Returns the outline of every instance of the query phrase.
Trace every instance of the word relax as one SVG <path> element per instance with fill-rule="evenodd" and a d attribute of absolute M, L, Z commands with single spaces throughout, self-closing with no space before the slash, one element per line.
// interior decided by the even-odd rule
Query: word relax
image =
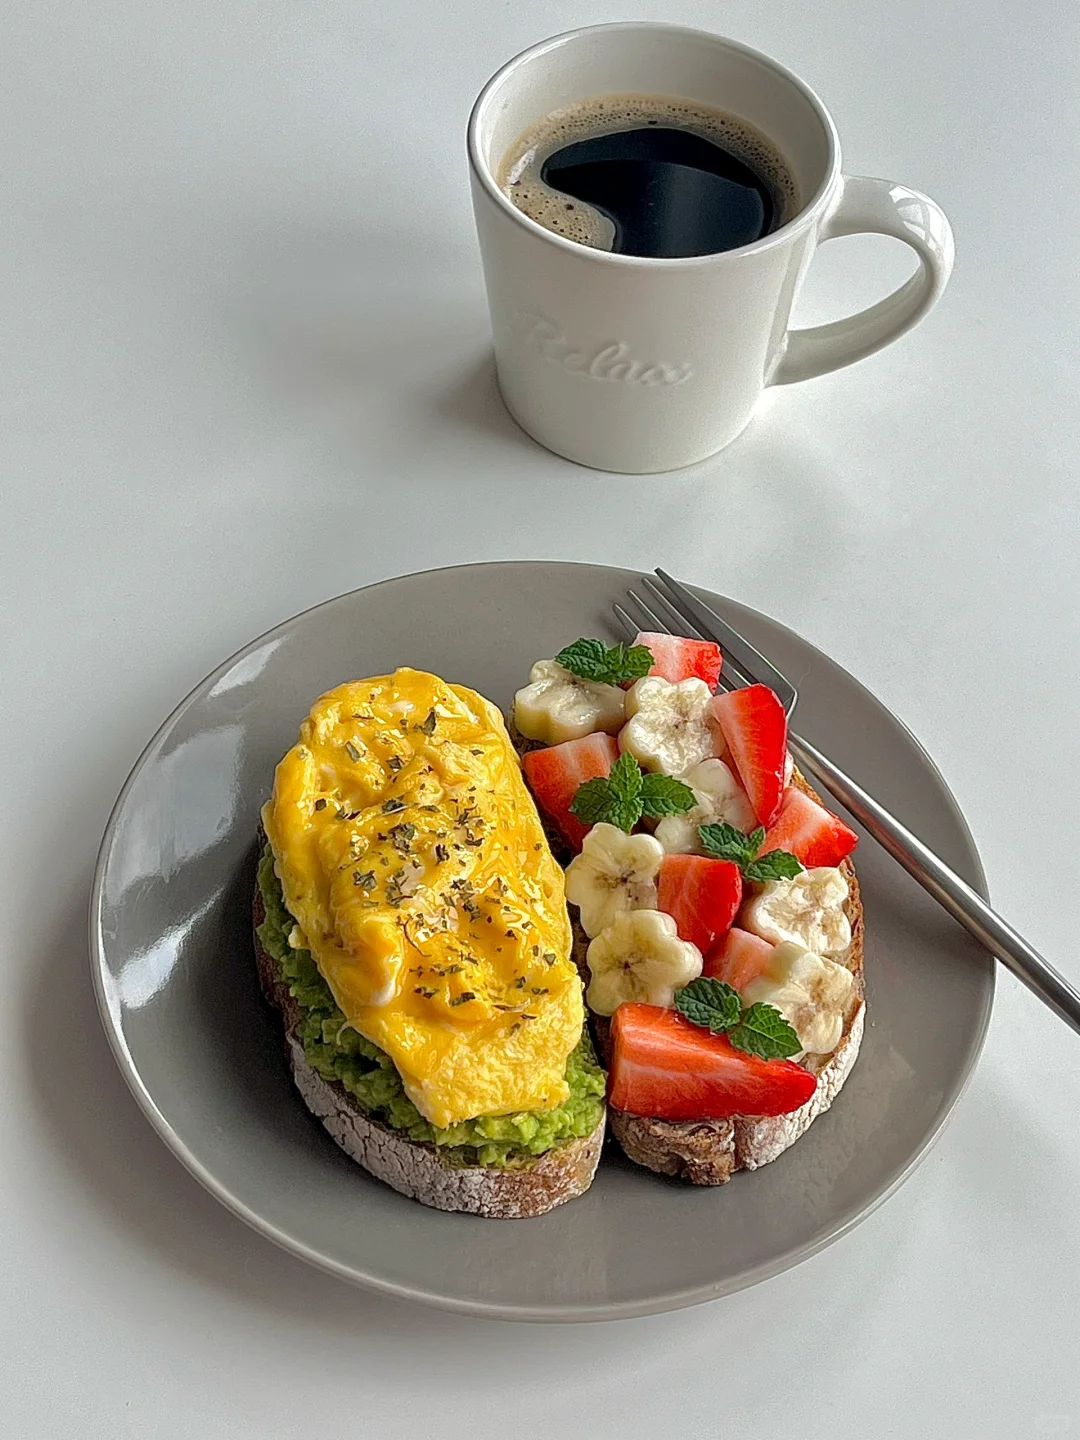
<path fill-rule="evenodd" d="M 609 341 L 591 350 L 579 348 L 569 340 L 559 326 L 552 321 L 534 316 L 526 316 L 526 343 L 537 349 L 544 359 L 567 372 L 594 380 L 638 386 L 677 386 L 690 378 L 693 372 L 689 365 L 631 358 L 630 347 L 623 341 Z"/>

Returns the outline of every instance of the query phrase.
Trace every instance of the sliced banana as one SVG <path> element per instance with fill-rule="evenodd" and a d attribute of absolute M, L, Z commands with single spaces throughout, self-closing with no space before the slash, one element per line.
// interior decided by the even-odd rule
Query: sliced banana
<path fill-rule="evenodd" d="M 818 955 L 837 954 L 847 949 L 851 941 L 850 925 L 843 908 L 848 895 L 848 884 L 840 870 L 832 867 L 820 867 L 804 871 L 792 878 L 766 882 L 744 908 L 741 923 L 743 927 L 776 945 L 791 941 Z"/>
<path fill-rule="evenodd" d="M 675 991 L 699 977 L 702 967 L 702 956 L 696 945 L 678 938 L 675 919 L 661 911 L 641 909 L 621 914 L 589 944 L 586 957 L 591 977 L 585 999 L 594 1013 L 609 1016 L 624 1002 L 638 1002 L 667 1007 L 673 1006 Z"/>
<path fill-rule="evenodd" d="M 590 938 L 596 937 L 621 914 L 657 907 L 657 877 L 665 849 L 652 835 L 628 834 L 610 824 L 601 822 L 594 825 L 585 837 L 581 851 L 566 869 L 566 895 L 568 900 L 579 907 L 581 925 Z"/>
<path fill-rule="evenodd" d="M 517 729 L 525 738 L 552 745 L 579 738 L 598 731 L 616 734 L 625 722 L 625 692 L 617 686 L 597 683 L 580 678 L 553 660 L 541 660 L 532 667 L 529 684 L 516 692 L 513 715 Z"/>
<path fill-rule="evenodd" d="M 716 742 L 709 720 L 711 693 L 705 682 L 695 678 L 673 683 L 657 676 L 647 676 L 635 683 L 626 694 L 626 713 L 629 718 L 619 734 L 620 749 L 633 755 L 645 770 L 678 776 L 715 753 Z"/>
<path fill-rule="evenodd" d="M 684 814 L 665 817 L 656 827 L 655 836 L 667 853 L 697 853 L 701 850 L 698 832 L 700 826 L 718 822 L 725 822 L 745 832 L 753 831 L 757 823 L 754 812 L 745 793 L 729 767 L 721 759 L 709 758 L 692 767 L 680 777 L 694 790 L 696 805 Z"/>
<path fill-rule="evenodd" d="M 795 1030 L 805 1053 L 822 1055 L 831 1053 L 839 1043 L 843 1032 L 844 1017 L 854 984 L 853 976 L 843 965 L 808 951 L 800 943 L 784 942 L 775 947 L 766 970 L 744 989 L 744 1004 L 767 1003 L 779 1010 Z"/>

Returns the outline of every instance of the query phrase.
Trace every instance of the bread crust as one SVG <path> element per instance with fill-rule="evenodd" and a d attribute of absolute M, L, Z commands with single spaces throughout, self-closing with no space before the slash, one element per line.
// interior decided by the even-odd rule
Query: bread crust
<path fill-rule="evenodd" d="M 400 1193 L 436 1209 L 495 1218 L 525 1218 L 544 1214 L 589 1189 L 601 1154 L 605 1128 L 604 1116 L 590 1135 L 566 1143 L 518 1167 L 503 1170 L 479 1166 L 461 1166 L 449 1163 L 434 1145 L 413 1140 L 367 1115 L 340 1082 L 326 1079 L 308 1064 L 297 1030 L 303 1013 L 281 978 L 277 964 L 263 946 L 257 932 L 266 915 L 261 893 L 256 885 L 253 904 L 254 947 L 259 980 L 265 1000 L 282 1016 L 286 1053 L 296 1087 L 310 1111 L 317 1116 L 339 1146 L 370 1173 Z"/>

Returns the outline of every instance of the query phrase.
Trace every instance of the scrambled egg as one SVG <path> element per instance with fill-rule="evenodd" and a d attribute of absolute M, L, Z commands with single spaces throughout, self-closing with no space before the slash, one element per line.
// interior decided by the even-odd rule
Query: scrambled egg
<path fill-rule="evenodd" d="M 288 908 L 298 923 L 291 942 L 310 951 L 349 1024 L 390 1055 L 415 1106 L 437 1127 L 481 1116 L 550 1109 L 567 1099 L 566 1063 L 584 1024 L 581 985 L 571 957 L 572 938 L 560 868 L 552 857 L 498 708 L 475 692 L 405 667 L 393 674 L 345 684 L 319 698 L 301 727 L 299 741 L 280 762 L 263 820 Z"/>

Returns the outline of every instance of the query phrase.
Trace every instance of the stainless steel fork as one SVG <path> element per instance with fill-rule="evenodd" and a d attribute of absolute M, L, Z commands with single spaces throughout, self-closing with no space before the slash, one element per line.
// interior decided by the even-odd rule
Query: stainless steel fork
<path fill-rule="evenodd" d="M 800 769 L 827 790 L 882 847 L 994 956 L 1074 1030 L 1080 1032 L 1080 993 L 966 883 L 897 819 L 820 751 L 789 730 L 789 747 Z M 643 576 L 640 593 L 632 588 L 627 594 L 632 613 L 620 603 L 613 606 L 617 619 L 631 636 L 643 629 L 711 640 L 720 645 L 725 660 L 720 682 L 729 690 L 760 682 L 776 692 L 790 719 L 798 698 L 796 689 L 781 672 L 712 609 L 662 569 L 655 570 L 660 583 Z"/>

